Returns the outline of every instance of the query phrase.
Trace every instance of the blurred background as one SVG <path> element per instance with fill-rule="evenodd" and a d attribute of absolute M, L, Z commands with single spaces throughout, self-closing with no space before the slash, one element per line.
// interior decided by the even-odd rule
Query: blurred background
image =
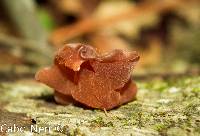
<path fill-rule="evenodd" d="M 134 50 L 138 51 L 141 57 L 140 61 L 133 74 L 137 77 L 143 77 L 151 75 L 176 75 L 199 74 L 200 60 L 200 0 L 109 0 L 0 0 L 0 80 L 21 78 L 28 77 L 33 77 L 38 68 L 52 64 L 53 60 L 54 52 L 65 43 L 82 43 L 91 45 L 98 49 L 102 53 L 115 49 Z"/>

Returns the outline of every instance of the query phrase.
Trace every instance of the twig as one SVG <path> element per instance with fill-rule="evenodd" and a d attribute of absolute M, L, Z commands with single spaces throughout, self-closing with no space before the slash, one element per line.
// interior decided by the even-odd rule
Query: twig
<path fill-rule="evenodd" d="M 135 19 L 139 16 L 146 14 L 155 13 L 159 13 L 167 10 L 171 10 L 176 8 L 182 6 L 181 0 L 171 1 L 162 0 L 155 3 L 151 3 L 147 2 L 135 7 L 133 7 L 130 9 L 128 9 L 122 13 L 119 14 L 108 18 L 102 19 L 88 18 L 78 22 L 77 23 L 70 26 L 66 26 L 59 28 L 53 32 L 50 39 L 54 45 L 59 45 L 68 40 L 81 35 L 85 33 L 88 33 L 97 30 L 97 29 L 107 27 L 119 22 L 120 21 L 128 20 L 133 18 Z"/>
<path fill-rule="evenodd" d="M 105 108 L 103 109 L 106 116 L 109 116 L 107 110 Z"/>

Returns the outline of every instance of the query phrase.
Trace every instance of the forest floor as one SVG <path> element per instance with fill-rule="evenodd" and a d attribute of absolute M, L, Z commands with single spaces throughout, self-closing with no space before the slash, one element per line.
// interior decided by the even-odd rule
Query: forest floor
<path fill-rule="evenodd" d="M 53 98 L 53 90 L 44 85 L 32 81 L 22 80 L 14 82 L 0 82 L 0 135 L 21 135 L 19 136 L 28 135 L 75 135 L 95 135 L 99 136 L 124 135 L 150 136 L 154 135 L 173 136 L 196 136 L 200 135 L 200 76 L 190 76 L 188 77 L 180 77 L 164 79 L 160 78 L 151 80 L 141 80 L 137 81 L 138 88 L 137 100 L 133 101 L 118 108 L 105 112 L 100 110 L 84 109 L 84 108 L 72 105 L 64 106 L 56 104 Z"/>

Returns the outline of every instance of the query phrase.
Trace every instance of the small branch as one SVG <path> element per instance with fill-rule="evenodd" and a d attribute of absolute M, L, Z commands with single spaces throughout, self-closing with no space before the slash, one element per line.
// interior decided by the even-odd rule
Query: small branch
<path fill-rule="evenodd" d="M 77 23 L 70 26 L 66 26 L 59 28 L 53 32 L 50 39 L 54 45 L 59 45 L 68 40 L 86 33 L 92 32 L 98 29 L 114 25 L 115 24 L 120 22 L 121 21 L 132 19 L 137 19 L 138 16 L 154 13 L 158 13 L 163 12 L 167 10 L 172 10 L 182 6 L 185 2 L 180 0 L 172 1 L 168 1 L 164 0 L 162 1 L 158 1 L 154 3 L 146 2 L 135 7 L 135 6 L 130 9 L 128 9 L 122 13 L 118 14 L 119 15 L 112 16 L 108 18 L 102 19 L 88 18 L 78 22 Z"/>

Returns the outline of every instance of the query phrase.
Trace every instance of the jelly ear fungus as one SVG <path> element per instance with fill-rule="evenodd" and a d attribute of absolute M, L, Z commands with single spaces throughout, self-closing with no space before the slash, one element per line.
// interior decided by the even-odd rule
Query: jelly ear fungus
<path fill-rule="evenodd" d="M 54 96 L 56 101 L 61 104 L 75 103 L 78 102 L 86 106 L 91 108 L 104 109 L 109 110 L 131 101 L 135 98 L 137 90 L 136 84 L 132 81 L 131 77 L 131 73 L 134 67 L 139 59 L 139 55 L 135 51 L 131 52 L 127 52 L 120 50 L 114 50 L 107 54 L 102 55 L 97 53 L 95 49 L 91 46 L 78 43 L 76 44 L 67 44 L 62 47 L 56 54 L 54 60 L 54 64 L 51 66 L 40 70 L 36 73 L 35 78 L 36 80 L 45 84 L 56 90 Z"/>

